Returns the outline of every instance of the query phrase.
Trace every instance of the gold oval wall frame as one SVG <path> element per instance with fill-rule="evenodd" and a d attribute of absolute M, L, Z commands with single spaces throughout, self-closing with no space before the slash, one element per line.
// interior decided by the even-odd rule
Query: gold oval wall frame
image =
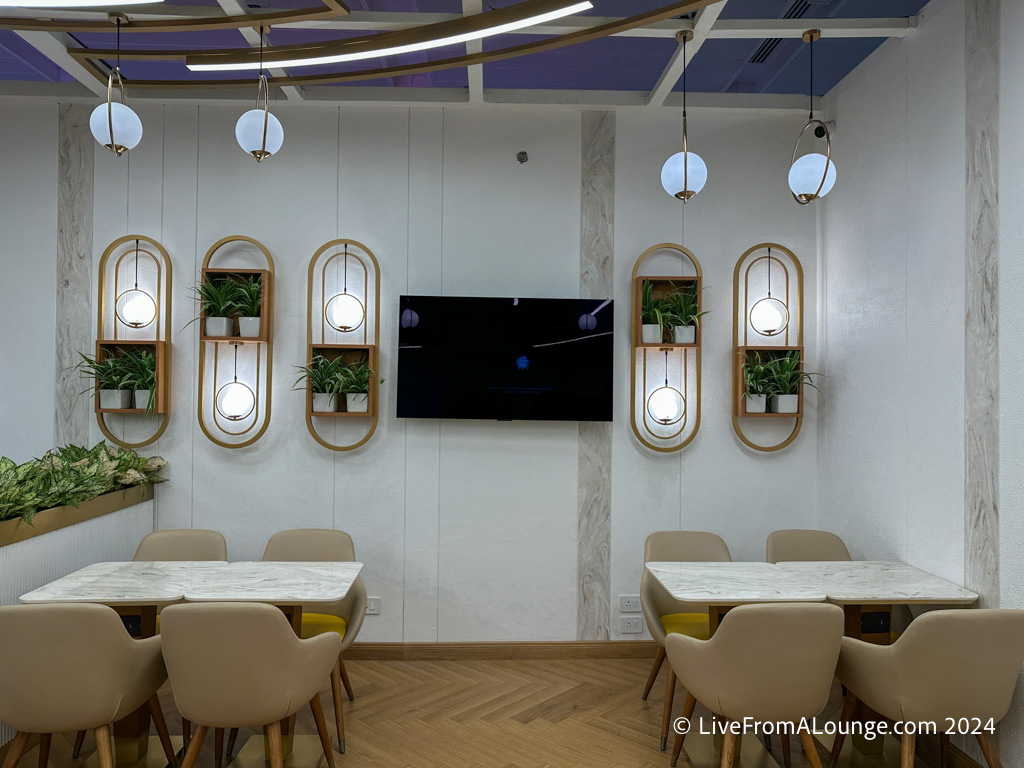
<path fill-rule="evenodd" d="M 118 270 L 124 258 L 137 252 L 133 249 L 127 250 L 118 257 L 114 265 L 114 292 L 111 307 L 114 313 L 111 318 L 112 339 L 106 339 L 107 287 L 107 267 L 109 260 L 121 246 L 134 241 L 145 242 L 148 247 L 143 251 L 140 246 L 138 254 L 144 254 L 154 265 L 157 273 L 156 304 L 155 319 L 145 327 L 155 324 L 152 342 L 159 350 L 161 368 L 158 372 L 157 386 L 164 390 L 158 394 L 164 403 L 160 424 L 153 435 L 139 442 L 130 442 L 116 437 L 107 426 L 105 418 L 109 411 L 102 411 L 97 401 L 95 411 L 98 426 L 105 439 L 121 447 L 135 450 L 151 445 L 163 435 L 169 425 L 170 411 L 169 382 L 170 378 L 171 345 L 168 339 L 171 326 L 171 308 L 172 266 L 167 250 L 157 241 L 144 235 L 127 235 L 113 241 L 104 251 L 98 265 L 99 274 L 97 312 L 97 355 L 103 345 L 114 345 L 131 341 L 118 338 L 118 326 L 122 325 L 116 315 L 116 305 L 118 294 Z"/>
<path fill-rule="evenodd" d="M 325 315 L 327 304 L 325 285 L 327 269 L 333 261 L 342 255 L 339 249 L 347 247 L 358 249 L 369 259 L 369 265 L 357 254 L 348 253 L 349 257 L 359 261 L 363 269 L 363 299 L 368 304 L 369 294 L 368 283 L 371 265 L 374 274 L 373 325 L 373 342 L 369 340 L 367 331 L 369 307 L 364 305 L 364 321 L 349 333 L 362 331 L 363 345 L 369 348 L 369 362 L 375 373 L 371 378 L 371 391 L 369 395 L 371 424 L 367 432 L 358 442 L 345 445 L 336 445 L 328 441 L 317 432 L 310 404 L 311 396 L 307 391 L 306 423 L 309 433 L 320 445 L 334 452 L 345 452 L 352 451 L 367 443 L 376 431 L 379 421 L 379 390 L 378 375 L 380 340 L 380 266 L 374 254 L 367 246 L 356 240 L 339 238 L 325 244 L 315 252 L 309 263 L 307 278 L 307 365 L 312 357 L 312 351 L 315 347 L 340 346 L 344 345 L 327 345 L 325 341 L 328 325 Z M 320 269 L 320 301 L 318 310 L 314 314 L 314 287 L 318 263 L 332 250 L 336 251 L 324 260 Z M 320 345 L 316 343 L 314 336 L 314 315 L 316 316 L 320 331 Z M 332 328 L 334 333 L 342 333 Z"/>
<path fill-rule="evenodd" d="M 695 269 L 698 291 L 702 290 L 702 270 L 699 262 L 690 250 L 679 244 L 661 243 L 648 248 L 639 256 L 634 265 L 631 278 L 631 362 L 630 397 L 630 423 L 633 434 L 642 445 L 652 450 L 662 453 L 676 452 L 688 446 L 696 438 L 701 422 L 701 396 L 702 346 L 699 327 L 696 345 L 672 345 L 668 344 L 647 346 L 640 343 L 641 330 L 639 321 L 638 292 L 641 278 L 658 277 L 641 275 L 639 271 L 644 261 L 658 251 L 674 251 L 682 258 L 688 259 Z M 667 437 L 655 436 L 647 427 L 647 406 L 646 399 L 642 406 L 644 430 L 649 439 L 645 436 L 637 422 L 637 406 L 636 399 L 638 368 L 637 362 L 638 352 L 642 351 L 644 358 L 642 369 L 642 392 L 646 393 L 647 368 L 650 363 L 647 359 L 647 349 L 680 349 L 682 357 L 682 394 L 685 410 L 679 430 Z M 689 421 L 691 408 L 687 396 L 687 388 L 689 364 L 689 352 L 694 350 L 695 402 L 694 422 L 691 433 L 678 444 L 668 446 L 656 444 L 650 440 L 673 440 L 683 434 Z M 703 304 L 699 297 L 698 312 Z M 688 278 L 692 276 L 681 275 L 677 278 Z"/>
<path fill-rule="evenodd" d="M 792 444 L 801 431 L 803 420 L 803 394 L 799 413 L 791 418 L 795 419 L 793 430 L 782 442 L 768 446 L 760 445 L 746 436 L 739 420 L 753 416 L 740 414 L 743 385 L 742 369 L 746 350 L 751 347 L 747 331 L 750 326 L 750 311 L 753 305 L 749 302 L 749 273 L 754 264 L 766 258 L 779 263 L 785 271 L 787 307 L 791 318 L 783 337 L 784 344 L 757 345 L 757 347 L 787 349 L 799 348 L 803 360 L 804 320 L 804 276 L 801 262 L 791 250 L 779 244 L 766 242 L 758 244 L 746 250 L 737 262 L 734 270 L 733 291 L 733 333 L 735 348 L 733 367 L 733 390 L 732 421 L 735 433 L 744 445 L 756 451 L 770 453 L 781 450 Z M 795 313 L 790 305 L 791 288 L 789 270 L 781 260 L 775 257 L 765 256 L 748 261 L 756 252 L 768 249 L 779 251 L 786 255 L 796 276 L 796 291 L 797 305 Z M 743 282 L 743 328 L 741 337 L 740 316 L 741 270 Z M 796 346 L 790 346 L 790 330 L 796 320 Z M 788 414 L 758 414 L 786 418 Z"/>
<path fill-rule="evenodd" d="M 275 272 L 274 261 L 268 249 L 256 239 L 242 235 L 234 235 L 220 239 L 208 250 L 202 264 L 202 271 L 210 270 L 210 263 L 217 252 L 229 243 L 242 242 L 255 246 L 266 261 L 270 284 L 265 287 L 266 302 L 264 306 L 266 326 L 261 333 L 265 341 L 239 338 L 235 345 L 257 344 L 257 363 L 256 386 L 254 390 L 256 415 L 250 427 L 237 433 L 227 432 L 221 428 L 217 419 L 216 402 L 212 406 L 215 424 L 222 434 L 244 435 L 260 423 L 260 427 L 254 435 L 243 442 L 233 443 L 218 439 L 211 431 L 206 422 L 204 411 L 206 383 L 206 344 L 211 343 L 218 345 L 231 342 L 209 342 L 204 339 L 204 328 L 199 328 L 199 378 L 197 411 L 199 426 L 206 437 L 215 444 L 223 448 L 238 449 L 252 445 L 264 435 L 271 421 L 272 401 L 273 357 L 273 279 Z M 266 387 L 263 395 L 265 406 L 261 422 L 260 399 L 261 395 L 260 374 L 262 359 L 262 348 L 265 344 L 266 350 Z M 214 350 L 214 401 L 216 396 L 218 357 Z"/>

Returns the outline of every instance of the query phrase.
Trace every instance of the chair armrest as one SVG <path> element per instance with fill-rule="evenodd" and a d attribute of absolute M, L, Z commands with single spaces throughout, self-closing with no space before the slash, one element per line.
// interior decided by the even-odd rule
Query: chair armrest
<path fill-rule="evenodd" d="M 903 719 L 898 675 L 892 646 L 877 645 L 844 636 L 836 672 L 836 676 L 855 696 L 869 707 L 885 717 L 898 721 Z"/>

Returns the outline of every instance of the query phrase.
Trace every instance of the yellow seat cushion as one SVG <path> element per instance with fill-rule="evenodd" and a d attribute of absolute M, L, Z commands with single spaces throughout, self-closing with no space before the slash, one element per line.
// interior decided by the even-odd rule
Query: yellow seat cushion
<path fill-rule="evenodd" d="M 303 613 L 302 620 L 301 638 L 306 639 L 329 632 L 335 632 L 344 638 L 347 630 L 347 621 L 343 618 L 327 614 Z"/>
<path fill-rule="evenodd" d="M 708 614 L 702 613 L 679 613 L 660 616 L 661 623 L 666 633 L 680 633 L 701 640 L 708 640 L 710 635 Z"/>

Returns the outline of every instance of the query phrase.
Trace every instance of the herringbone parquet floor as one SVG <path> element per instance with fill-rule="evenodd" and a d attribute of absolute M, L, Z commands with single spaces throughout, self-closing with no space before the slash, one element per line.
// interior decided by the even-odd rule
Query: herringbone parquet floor
<path fill-rule="evenodd" d="M 647 702 L 640 697 L 651 662 L 643 660 L 590 659 L 586 660 L 422 661 L 347 661 L 357 700 L 345 703 L 347 754 L 336 754 L 337 768 L 668 768 L 669 753 L 658 750 L 664 683 L 663 670 Z M 52 766 L 78 768 L 94 750 L 91 734 L 78 761 L 70 761 L 70 745 L 54 740 Z M 180 735 L 180 722 L 169 687 L 160 694 L 171 733 Z M 208 737 L 197 768 L 214 768 L 212 730 Z M 300 713 L 296 729 L 299 735 L 316 733 L 307 707 Z M 323 688 L 322 699 L 332 737 L 334 730 L 329 687 Z M 792 768 L 808 767 L 797 740 L 793 741 Z M 236 750 L 255 732 L 242 730 Z M 676 712 L 682 708 L 683 689 L 676 692 Z M 781 764 L 781 752 L 776 738 L 775 757 Z M 154 735 L 151 748 L 160 750 Z M 23 765 L 35 757 L 32 750 Z"/>

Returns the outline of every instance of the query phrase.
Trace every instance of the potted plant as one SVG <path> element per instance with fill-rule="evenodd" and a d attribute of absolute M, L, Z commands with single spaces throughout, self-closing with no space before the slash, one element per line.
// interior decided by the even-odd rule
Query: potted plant
<path fill-rule="evenodd" d="M 239 336 L 246 338 L 260 337 L 260 319 L 262 302 L 263 282 L 262 276 L 257 275 L 246 279 L 236 284 L 238 288 L 238 294 L 236 302 L 238 314 Z"/>
<path fill-rule="evenodd" d="M 676 289 L 675 285 L 671 283 L 673 291 L 663 301 L 665 307 L 671 309 L 673 341 L 677 344 L 693 344 L 696 340 L 696 331 L 702 317 L 709 313 L 699 311 L 699 292 L 696 283 L 690 283 L 681 289 Z"/>
<path fill-rule="evenodd" d="M 156 399 L 157 379 L 156 358 L 154 353 L 143 349 L 129 351 L 121 358 L 124 362 L 131 377 L 131 381 L 134 392 L 134 408 L 144 410 L 147 415 L 154 413 Z"/>
<path fill-rule="evenodd" d="M 641 292 L 641 304 L 642 344 L 660 344 L 663 340 L 665 321 L 663 315 L 663 311 L 665 307 L 663 300 L 656 300 L 653 295 L 654 285 L 651 281 L 645 280 L 642 285 Z"/>
<path fill-rule="evenodd" d="M 209 279 L 192 288 L 201 309 L 200 317 L 204 318 L 204 332 L 206 337 L 233 337 L 233 317 L 237 310 L 240 297 L 239 284 L 227 278 L 221 279 Z M 198 317 L 189 322 L 194 322 L 200 318 Z"/>
<path fill-rule="evenodd" d="M 310 364 L 306 366 L 294 366 L 302 372 L 292 388 L 296 389 L 308 387 L 312 392 L 312 409 L 314 413 L 332 413 L 338 411 L 338 397 L 343 385 L 342 370 L 344 366 L 340 358 L 329 360 L 319 353 L 315 353 Z"/>
<path fill-rule="evenodd" d="M 350 365 L 341 367 L 341 387 L 340 391 L 346 395 L 346 410 L 351 413 L 364 413 L 368 411 L 368 397 L 371 379 L 376 374 L 367 362 L 357 362 Z M 384 384 L 384 379 L 380 378 L 379 382 Z"/>
<path fill-rule="evenodd" d="M 771 372 L 767 364 L 763 363 L 757 353 L 748 353 L 743 365 L 744 394 L 743 392 L 745 413 L 766 413 L 767 398 L 772 392 L 773 381 Z"/>
<path fill-rule="evenodd" d="M 132 375 L 122 358 L 111 355 L 102 359 L 79 353 L 82 359 L 77 368 L 85 377 L 94 379 L 99 389 L 99 408 L 105 410 L 127 410 L 131 408 L 133 392 L 132 385 Z M 83 393 L 89 391 L 94 388 L 87 388 Z"/>
<path fill-rule="evenodd" d="M 817 389 L 812 378 L 823 374 L 807 372 L 803 370 L 799 351 L 793 350 L 769 360 L 766 364 L 772 383 L 770 406 L 773 413 L 794 414 L 799 413 L 799 396 L 801 383 Z"/>

